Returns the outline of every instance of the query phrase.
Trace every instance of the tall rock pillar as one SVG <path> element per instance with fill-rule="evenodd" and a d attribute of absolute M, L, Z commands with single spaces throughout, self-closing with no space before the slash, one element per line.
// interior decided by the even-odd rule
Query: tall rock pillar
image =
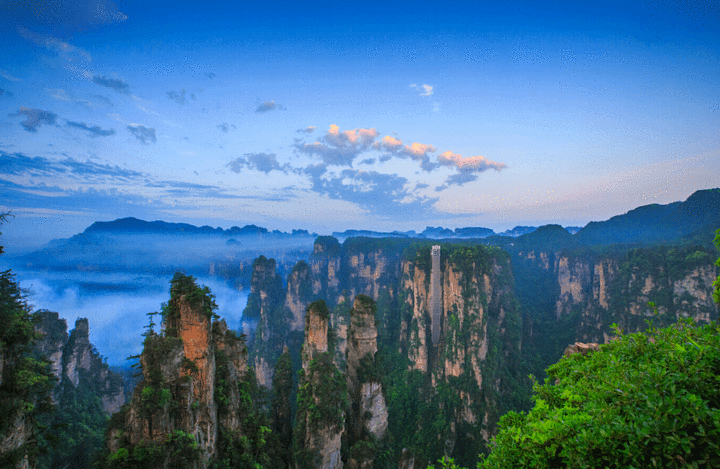
<path fill-rule="evenodd" d="M 319 299 L 308 306 L 305 317 L 305 339 L 302 350 L 303 369 L 300 378 L 298 394 L 298 408 L 296 420 L 296 457 L 297 469 L 340 469 L 344 466 L 341 457 L 341 442 L 345 424 L 345 410 L 347 406 L 347 390 L 345 378 L 334 364 L 328 334 L 330 313 L 324 301 Z"/>
<path fill-rule="evenodd" d="M 369 469 L 373 467 L 373 461 L 377 451 L 376 445 L 386 435 L 388 412 L 375 357 L 377 350 L 377 329 L 375 321 L 376 308 L 372 299 L 365 295 L 357 295 L 354 300 L 353 307 L 350 312 L 350 323 L 348 331 L 347 370 L 348 389 L 351 405 L 348 411 L 348 440 L 350 447 L 348 462 L 348 468 Z"/>

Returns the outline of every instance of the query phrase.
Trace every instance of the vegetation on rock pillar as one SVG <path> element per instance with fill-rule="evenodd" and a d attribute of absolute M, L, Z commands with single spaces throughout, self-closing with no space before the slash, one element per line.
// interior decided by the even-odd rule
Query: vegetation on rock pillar
<path fill-rule="evenodd" d="M 278 445 L 274 449 L 283 467 L 288 468 L 292 466 L 292 415 L 291 396 L 293 389 L 292 363 L 289 352 L 286 349 L 279 358 L 275 367 L 273 378 L 273 395 L 271 409 L 271 416 L 272 430 L 274 435 L 278 441 Z"/>
<path fill-rule="evenodd" d="M 23 293 L 10 270 L 0 272 L 0 353 L 0 446 L 4 451 L 0 453 L 0 467 L 13 467 L 27 455 L 30 461 L 34 461 L 38 451 L 38 442 L 41 438 L 38 417 L 52 410 L 50 394 L 55 382 L 46 360 L 33 353 L 33 345 L 40 335 L 34 330 L 35 316 L 31 311 L 24 298 Z M 24 433 L 29 436 L 19 445 L 11 444 L 10 439 Z M 0 223 L 4 222 L 8 214 L 0 214 Z"/>
<path fill-rule="evenodd" d="M 297 396 L 297 402 L 298 406 L 295 429 L 295 460 L 298 468 L 306 469 L 317 467 L 318 459 L 317 448 L 304 446 L 307 441 L 314 441 L 309 435 L 317 435 L 321 431 L 338 432 L 342 431 L 345 419 L 345 410 L 348 404 L 347 384 L 345 377 L 336 367 L 330 353 L 323 352 L 310 362 L 307 373 L 300 371 L 300 385 Z"/>
<path fill-rule="evenodd" d="M 177 271 L 171 280 L 170 297 L 170 302 L 163 304 L 162 315 L 167 325 L 168 319 L 176 318 L 177 310 L 177 304 L 182 296 L 191 308 L 199 307 L 205 316 L 209 319 L 217 319 L 218 317 L 214 312 L 217 308 L 213 295 L 208 286 L 200 287 L 197 285 L 194 277 L 185 275 Z M 151 325 L 153 325 L 151 316 Z M 170 331 L 172 333 L 177 331 Z"/>

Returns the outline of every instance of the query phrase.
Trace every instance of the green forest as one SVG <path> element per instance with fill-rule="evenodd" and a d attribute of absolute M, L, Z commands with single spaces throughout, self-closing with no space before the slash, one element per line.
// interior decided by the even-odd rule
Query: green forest
<path fill-rule="evenodd" d="M 141 404 L 138 418 L 129 415 L 129 403 L 112 416 L 103 410 L 103 389 L 91 375 L 81 370 L 76 384 L 54 377 L 49 361 L 37 350 L 39 314 L 31 310 L 11 271 L 0 272 L 0 372 L 0 442 L 8 442 L 11 434 L 27 435 L 21 444 L 0 454 L 0 467 L 13 467 L 26 461 L 36 468 L 93 468 L 190 467 L 315 468 L 320 454 L 308 450 L 302 438 L 313 431 L 345 431 L 340 452 L 343 463 L 366 459 L 379 469 L 409 462 L 431 468 L 572 467 L 720 467 L 720 332 L 717 320 L 707 323 L 677 316 L 693 297 L 673 295 L 670 286 L 682 284 L 688 271 L 696 271 L 717 257 L 717 251 L 690 244 L 607 249 L 553 245 L 557 258 L 579 267 L 591 262 L 615 262 L 607 315 L 597 305 L 555 314 L 558 288 L 543 271 L 543 264 L 522 245 L 506 250 L 472 241 L 443 244 L 444 268 L 456 275 L 459 303 L 448 311 L 440 347 L 428 344 L 427 373 L 412 359 L 430 325 L 415 318 L 410 290 L 399 287 L 430 276 L 430 241 L 352 239 L 345 247 L 329 236 L 317 241 L 330 246 L 312 260 L 318 264 L 338 255 L 358 256 L 374 252 L 407 260 L 414 270 L 380 282 L 376 300 L 362 294 L 354 295 L 372 312 L 377 329 L 377 354 L 359 361 L 358 383 L 379 383 L 387 408 L 387 431 L 381 439 L 349 429 L 350 404 L 338 326 L 350 324 L 351 296 L 345 289 L 334 307 L 329 309 L 330 293 L 311 304 L 330 325 L 327 351 L 313 358 L 306 373 L 300 366 L 300 333 L 279 334 L 292 316 L 279 299 L 285 292 L 273 260 L 261 256 L 254 262 L 255 282 L 274 292 L 270 303 L 258 294 L 250 296 L 246 312 L 259 321 L 270 304 L 270 315 L 256 334 L 254 349 L 243 334 L 225 330 L 210 289 L 198 285 L 193 277 L 178 273 L 171 280 L 168 302 L 149 317 L 143 352 L 135 372 L 143 378 L 134 394 Z M 184 303 L 199 312 L 217 341 L 214 347 L 212 407 L 199 398 L 185 402 L 178 398 L 201 382 L 197 363 L 184 357 L 178 364 L 178 381 L 168 380 L 166 368 L 183 349 L 179 320 Z M 139 418 L 166 429 L 204 412 L 217 416 L 218 434 L 208 459 L 195 435 L 179 429 L 168 431 L 162 440 L 130 442 L 128 421 Z M 599 316 L 601 328 L 613 337 L 593 352 L 562 356 L 562 350 L 576 338 L 593 333 L 583 318 Z M 312 298 L 311 266 L 303 260 L 289 273 L 299 278 L 302 299 Z M 272 386 L 267 389 L 258 385 L 253 366 L 262 357 L 272 357 Z M 481 386 L 469 370 L 476 366 L 457 344 L 468 344 L 483 354 Z M 640 317 L 623 313 L 629 303 L 648 296 Z M 461 373 L 442 375 L 438 370 L 461 356 Z M 641 272 L 658 286 L 652 290 L 633 280 Z M 362 291 L 364 279 L 350 277 L 345 287 Z M 714 302 L 720 303 L 719 276 L 712 283 Z M 478 326 L 488 329 L 482 344 L 476 343 Z M 492 297 L 477 279 L 492 279 Z M 258 343 L 263 327 L 268 328 L 270 341 Z M 166 326 L 156 332 L 154 316 L 159 315 Z M 551 232 L 534 235 L 550 243 Z M 720 251 L 720 229 L 713 241 Z M 74 347 L 72 332 L 65 347 Z"/>

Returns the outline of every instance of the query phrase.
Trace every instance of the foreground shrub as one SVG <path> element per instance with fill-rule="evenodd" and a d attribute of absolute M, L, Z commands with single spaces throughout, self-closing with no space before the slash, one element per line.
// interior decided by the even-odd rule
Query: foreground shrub
<path fill-rule="evenodd" d="M 720 327 L 717 322 L 699 328 L 688 318 L 661 330 L 651 326 L 643 333 L 624 335 L 616 327 L 617 339 L 588 355 L 577 354 L 566 357 L 548 368 L 548 379 L 544 385 L 535 384 L 534 408 L 527 414 L 509 413 L 500 420 L 498 435 L 494 440 L 491 454 L 479 464 L 479 468 L 508 468 L 512 467 L 545 468 L 641 468 L 720 467 Z"/>

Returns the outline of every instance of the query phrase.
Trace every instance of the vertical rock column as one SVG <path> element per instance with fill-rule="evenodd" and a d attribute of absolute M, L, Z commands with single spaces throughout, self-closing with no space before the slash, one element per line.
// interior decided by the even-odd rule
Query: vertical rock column
<path fill-rule="evenodd" d="M 329 236 L 321 236 L 315 241 L 313 254 L 311 255 L 310 262 L 312 274 L 312 293 L 314 297 L 324 299 L 330 307 L 335 307 L 338 303 L 342 295 L 342 290 L 344 282 L 341 276 L 341 271 L 342 259 L 341 261 L 342 247 L 336 238 Z"/>
<path fill-rule="evenodd" d="M 176 328 L 178 337 L 182 339 L 185 363 L 190 362 L 195 365 L 186 366 L 181 372 L 181 377 L 188 375 L 192 376 L 192 396 L 193 400 L 190 404 L 199 404 L 198 412 L 194 416 L 194 422 L 190 422 L 189 428 L 197 437 L 201 447 L 206 447 L 208 454 L 213 454 L 217 431 L 217 417 L 214 400 L 215 370 L 215 361 L 214 352 L 211 346 L 211 318 L 204 314 L 197 305 L 191 305 L 183 295 L 177 302 L 176 322 L 170 326 Z"/>
<path fill-rule="evenodd" d="M 388 413 L 378 370 L 376 365 L 375 356 L 377 349 L 377 330 L 375 322 L 375 304 L 369 296 L 357 295 L 350 313 L 350 323 L 348 331 L 347 372 L 348 389 L 351 402 L 348 418 L 348 439 L 350 446 L 350 453 L 348 461 L 348 468 L 372 468 L 376 449 L 372 446 L 386 435 Z"/>
<path fill-rule="evenodd" d="M 319 299 L 308 306 L 305 317 L 305 339 L 302 351 L 302 362 L 303 368 L 298 391 L 298 412 L 296 420 L 296 440 L 298 448 L 296 459 L 298 469 L 341 469 L 343 465 L 341 458 L 341 441 L 345 423 L 345 409 L 347 405 L 347 390 L 344 376 L 337 370 L 332 358 L 328 334 L 330 313 L 324 301 Z"/>
<path fill-rule="evenodd" d="M 284 311 L 282 304 L 285 296 L 281 278 L 276 269 L 276 260 L 259 256 L 253 263 L 253 272 L 251 282 L 251 293 L 248 298 L 247 306 L 243 312 L 243 318 L 246 335 L 250 338 L 251 348 L 251 360 L 254 365 L 258 384 L 269 389 L 272 382 L 273 365 L 281 353 L 285 341 L 280 337 L 281 332 L 289 328 L 290 319 L 283 315 Z M 255 328 L 252 327 L 251 323 L 255 323 Z"/>

